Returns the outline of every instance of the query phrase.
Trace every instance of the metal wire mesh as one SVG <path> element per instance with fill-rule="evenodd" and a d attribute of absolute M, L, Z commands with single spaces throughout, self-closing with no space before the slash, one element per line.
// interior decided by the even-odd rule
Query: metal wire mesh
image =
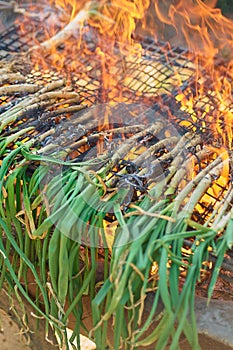
<path fill-rule="evenodd" d="M 105 52 L 106 58 L 105 67 L 115 83 L 111 88 L 116 88 L 115 97 L 113 93 L 109 97 L 109 92 L 107 88 L 103 88 L 101 73 L 102 69 L 100 57 L 94 53 L 98 45 L 95 34 L 91 28 L 83 35 L 81 47 L 77 48 L 75 54 L 71 43 L 71 51 L 67 52 L 63 69 L 59 73 L 62 75 L 70 74 L 73 83 L 79 90 L 81 96 L 91 104 L 99 102 L 107 102 L 108 99 L 119 101 L 119 93 L 121 92 L 121 101 L 125 101 L 139 100 L 139 97 L 148 98 L 152 100 L 155 95 L 170 92 L 178 82 L 176 76 L 182 71 L 180 75 L 183 79 L 183 83 L 180 87 L 181 91 L 189 84 L 189 80 L 193 78 L 193 73 L 195 69 L 192 59 L 194 59 L 194 55 L 187 60 L 188 49 L 176 48 L 170 48 L 167 43 L 159 42 L 155 42 L 149 39 L 142 41 L 143 53 L 140 58 L 135 57 L 129 58 L 122 55 L 119 47 L 115 47 L 115 57 L 116 57 L 113 68 L 111 59 L 108 67 L 108 58 L 107 47 Z M 0 58 L 6 58 L 15 53 L 19 53 L 25 52 L 37 42 L 39 36 L 33 37 L 31 33 L 33 27 L 35 33 L 35 23 L 30 25 L 31 21 L 27 21 L 27 33 L 23 32 L 19 24 L 11 27 L 0 35 L 1 42 L 0 47 Z M 29 77 L 30 81 L 37 81 L 39 73 L 34 71 Z M 51 68 L 51 57 L 47 57 L 47 63 Z M 60 48 L 60 52 L 62 56 L 63 48 Z M 53 75 L 52 69 L 48 74 Z M 49 72 L 43 72 L 43 76 L 47 74 Z M 38 27 L 37 34 L 39 31 L 39 23 Z"/>
<path fill-rule="evenodd" d="M 33 83 L 45 83 L 67 77 L 74 89 L 78 91 L 81 97 L 81 102 L 86 103 L 90 106 L 103 103 L 123 102 L 125 111 L 131 111 L 132 103 L 141 104 L 151 107 L 154 112 L 173 123 L 181 134 L 189 129 L 202 136 L 202 140 L 199 144 L 211 142 L 215 146 L 222 143 L 222 136 L 214 137 L 213 132 L 213 124 L 224 115 L 233 110 L 232 100 L 221 102 L 221 92 L 216 94 L 214 78 L 206 74 L 202 59 L 189 52 L 186 48 L 170 47 L 168 43 L 158 42 L 148 38 L 139 39 L 143 49 L 141 55 L 122 55 L 122 47 L 115 45 L 114 50 L 115 58 L 113 63 L 106 45 L 104 67 L 105 75 L 111 77 L 111 85 L 103 86 L 103 62 L 97 52 L 98 42 L 92 28 L 86 28 L 82 41 L 78 46 L 70 45 L 70 49 L 66 53 L 66 57 L 61 69 L 40 68 L 30 70 L 26 77 L 26 82 Z M 24 53 L 37 42 L 39 36 L 43 37 L 39 24 L 27 21 L 27 32 L 22 32 L 20 24 L 15 25 L 0 35 L 0 57 L 6 59 L 16 53 Z M 199 210 L 195 210 L 193 215 L 196 220 L 202 223 L 208 219 L 214 208 L 223 198 L 228 187 L 215 182 L 214 189 L 209 188 L 205 194 L 205 200 L 201 200 L 199 204 Z M 21 128 L 25 126 L 36 126 L 36 131 L 32 131 L 39 136 L 62 121 L 66 116 L 46 118 L 43 110 L 38 110 L 33 114 L 21 120 Z M 87 141 L 72 155 L 81 160 L 91 147 L 95 148 L 99 137 L 93 137 L 98 130 L 90 129 L 83 123 L 83 131 L 77 136 L 68 142 L 64 147 L 76 143 L 86 135 Z M 138 175 L 139 167 L 135 172 L 136 177 L 131 184 L 135 191 L 147 191 L 147 187 Z M 18 103 L 14 97 L 1 96 L 0 103 L 2 110 L 6 102 Z M 154 156 L 161 157 L 168 152 L 167 147 L 157 148 Z M 226 71 L 220 67 L 219 80 L 227 79 L 231 83 Z M 150 141 L 147 146 L 158 143 L 158 139 L 149 133 L 145 136 L 150 137 Z M 199 162 L 200 169 L 204 169 L 212 159 L 204 159 Z M 202 86 L 201 95 L 197 92 L 200 81 L 205 76 L 205 82 Z M 190 95 L 192 99 L 192 108 L 187 104 L 182 103 L 185 97 L 187 101 Z M 43 141 L 42 147 L 56 139 L 56 133 L 54 138 L 48 138 Z M 164 172 L 172 160 L 167 159 L 167 163 L 160 164 Z M 46 57 L 47 68 L 52 66 L 53 58 Z M 197 144 L 192 148 L 186 150 L 191 154 L 197 153 Z M 75 123 L 76 118 L 82 116 L 82 112 L 73 117 L 74 122 L 73 126 L 80 123 L 78 118 Z M 34 34 L 37 24 L 38 28 L 36 40 L 32 35 L 32 27 Z M 108 133 L 105 129 L 105 148 L 108 140 Z M 201 76 L 197 78 L 197 63 L 201 72 Z M 222 118 L 220 128 L 224 128 L 224 118 Z M 61 55 L 65 47 L 59 47 Z M 9 134 L 10 130 L 5 129 L 5 135 Z M 33 133 L 28 133 L 25 137 L 31 137 Z M 18 120 L 10 127 L 17 126 Z M 114 130 L 123 124 L 119 123 Z M 25 96 L 19 96 L 22 100 Z M 91 154 L 95 157 L 96 153 Z"/>
<path fill-rule="evenodd" d="M 20 27 L 19 25 L 13 25 L 5 31 L 2 32 L 0 36 L 1 37 L 0 48 L 0 58 L 3 59 L 8 57 L 13 53 L 18 53 L 23 51 L 27 51 L 29 49 L 31 42 L 31 38 L 26 35 L 19 36 L 18 31 L 19 33 Z"/>

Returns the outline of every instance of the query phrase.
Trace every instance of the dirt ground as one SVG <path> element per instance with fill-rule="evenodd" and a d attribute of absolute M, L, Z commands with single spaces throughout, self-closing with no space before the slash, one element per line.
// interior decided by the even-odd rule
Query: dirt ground
<path fill-rule="evenodd" d="M 15 298 L 11 299 L 11 304 L 9 298 L 4 288 L 0 293 L 0 349 L 3 350 L 48 350 L 58 349 L 56 345 L 56 340 L 51 331 L 48 338 L 50 342 L 45 339 L 45 324 L 43 320 L 40 319 L 39 326 L 36 317 L 33 316 L 33 310 L 31 306 L 24 300 L 24 305 L 28 315 L 28 326 L 22 324 L 19 318 L 23 316 L 22 312 L 19 307 L 18 303 Z"/>
<path fill-rule="evenodd" d="M 15 322 L 10 315 L 7 314 L 4 310 L 0 309 L 1 326 L 0 333 L 0 339 L 1 349 L 4 350 L 11 350 L 13 349 L 24 350 L 27 345 L 27 339 L 23 334 L 22 335 L 18 326 Z"/>
<path fill-rule="evenodd" d="M 0 299 L 1 297 L 0 304 L 0 350 L 26 350 L 24 349 L 32 350 L 49 350 L 58 349 L 58 347 L 52 344 L 52 341 L 55 345 L 56 341 L 55 338 L 50 334 L 49 338 L 51 343 L 45 340 L 44 327 L 43 320 L 40 324 L 38 330 L 36 324 L 36 320 L 32 315 L 29 320 L 29 325 L 30 329 L 24 334 L 23 328 L 19 326 L 19 321 L 10 307 L 9 302 L 6 295 L 5 298 L 1 292 Z M 200 345 L 202 350 L 232 350 L 233 348 L 226 345 L 222 343 L 210 338 L 202 333 L 199 337 Z M 185 339 L 180 345 L 182 350 L 193 350 Z M 26 302 L 25 304 L 27 311 L 32 311 L 30 306 Z M 87 346 L 84 350 L 88 350 Z M 93 349 L 93 347 L 89 348 L 89 349 Z"/>
<path fill-rule="evenodd" d="M 0 350 L 22 350 L 26 349 L 31 350 L 51 350 L 59 348 L 52 344 L 56 344 L 56 340 L 52 332 L 49 335 L 49 343 L 45 338 L 45 324 L 43 320 L 40 320 L 39 325 L 35 316 L 33 316 L 33 308 L 24 300 L 24 305 L 28 315 L 28 327 L 23 326 L 16 314 L 22 318 L 23 314 L 15 297 L 10 300 L 5 289 L 3 289 L 0 294 Z M 205 300 L 197 309 L 197 315 L 203 324 L 202 328 L 205 334 L 199 334 L 199 340 L 202 350 L 231 350 L 233 347 L 228 346 L 223 344 L 218 337 L 213 338 L 215 335 L 212 328 L 208 329 L 207 325 L 211 326 L 211 320 L 214 327 L 221 328 L 223 322 L 227 322 L 225 329 L 229 333 L 229 322 L 223 314 L 230 316 L 230 323 L 232 323 L 232 312 L 233 292 L 232 273 L 226 278 L 220 277 L 217 281 L 213 295 L 213 301 L 217 299 L 216 309 L 218 314 L 207 313 L 205 309 L 206 305 Z M 89 297 L 83 299 L 85 322 L 88 329 L 92 328 L 91 311 Z M 203 280 L 197 289 L 197 293 L 203 300 L 206 296 L 209 281 L 208 278 Z M 182 350 L 193 350 L 184 338 L 180 344 Z M 231 302 L 230 309 L 224 306 L 218 305 L 222 301 Z M 94 348 L 85 346 L 81 350 L 88 350 Z M 69 324 L 72 329 L 72 319 Z M 224 332 L 220 331 L 221 335 L 224 335 Z M 145 350 L 151 350 L 155 348 L 149 348 Z M 216 321 L 213 320 L 216 316 Z M 33 296 L 33 289 L 31 293 Z"/>

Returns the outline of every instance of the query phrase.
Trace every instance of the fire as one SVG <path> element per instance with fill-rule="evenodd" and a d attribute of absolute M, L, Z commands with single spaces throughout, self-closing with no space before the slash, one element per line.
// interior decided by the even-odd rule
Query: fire
<path fill-rule="evenodd" d="M 79 1 L 79 5 L 76 0 L 53 0 L 50 4 L 58 8 L 62 9 L 63 13 L 68 15 L 71 21 L 73 19 L 77 11 L 84 5 L 85 1 Z"/>
<path fill-rule="evenodd" d="M 50 0 L 46 13 L 52 14 L 45 23 L 43 36 L 37 37 L 36 25 L 32 32 L 33 47 L 28 51 L 37 69 L 56 70 L 62 75 L 66 75 L 71 84 L 83 93 L 83 98 L 88 97 L 89 105 L 95 104 L 94 95 L 101 95 L 99 101 L 103 103 L 107 102 L 112 105 L 118 102 L 133 103 L 132 96 L 139 102 L 153 104 L 157 97 L 176 93 L 175 97 L 178 108 L 188 116 L 178 123 L 186 129 L 198 130 L 203 133 L 203 142 L 209 146 L 215 157 L 221 155 L 224 161 L 232 149 L 233 139 L 232 125 L 233 121 L 232 90 L 233 66 L 233 22 L 222 15 L 221 11 L 215 7 L 217 0 L 179 0 L 175 1 L 165 0 L 114 0 L 89 1 L 85 0 Z M 166 57 L 166 50 L 170 52 L 173 46 L 187 47 L 186 64 L 181 61 L 173 66 L 171 56 L 165 61 L 160 61 L 161 55 L 155 52 L 153 62 L 138 38 L 146 35 L 169 43 L 160 49 Z M 211 190 L 215 196 L 221 187 L 227 186 L 229 178 L 229 165 L 224 164 L 222 172 Z M 205 196 L 201 202 L 213 204 L 210 196 Z M 108 127 L 108 115 L 104 119 L 104 124 L 99 129 Z M 22 33 L 27 31 L 21 22 L 20 24 Z M 199 171 L 194 169 L 191 178 Z M 30 10 L 35 13 L 36 4 Z M 211 141 L 205 136 L 211 134 Z M 93 77 L 94 82 L 89 80 L 89 76 Z"/>
<path fill-rule="evenodd" d="M 145 10 L 149 7 L 150 1 L 148 0 L 138 0 L 132 1 L 124 0 L 120 2 L 116 0 L 109 1 L 103 0 L 99 2 L 98 8 L 99 14 L 90 21 L 91 25 L 98 28 L 101 34 L 106 35 L 120 42 L 125 42 L 132 43 L 132 34 L 134 34 L 136 27 L 136 20 L 143 20 L 145 17 Z"/>
<path fill-rule="evenodd" d="M 215 8 L 214 7 L 217 1 L 211 0 L 205 2 L 198 0 L 193 1 L 191 0 L 185 1 L 179 0 L 171 4 L 171 1 L 165 0 L 160 1 L 156 0 L 155 3 L 155 10 L 158 17 L 161 22 L 174 28 L 176 33 L 176 41 L 178 38 L 180 44 L 185 44 L 189 46 L 190 51 L 203 54 L 209 59 L 213 59 L 218 52 L 224 56 L 231 55 L 233 41 L 232 22 L 222 15 L 220 10 Z M 209 60 L 205 62 L 209 64 Z"/>
<path fill-rule="evenodd" d="M 106 71 L 107 56 L 109 65 L 114 66 L 115 58 L 114 45 L 118 43 L 121 52 L 127 59 L 139 57 L 143 54 L 143 47 L 132 38 L 144 28 L 149 34 L 158 39 L 169 40 L 171 44 L 187 46 L 191 52 L 199 53 L 206 58 L 201 63 L 209 72 L 214 70 L 213 65 L 215 55 L 220 54 L 224 57 L 230 58 L 233 44 L 233 27 L 232 22 L 224 17 L 218 9 L 214 8 L 216 1 L 212 0 L 204 3 L 200 0 L 182 0 L 174 2 L 166 0 L 159 1 L 155 0 L 124 0 L 119 4 L 118 0 L 92 2 L 72 0 L 51 0 L 48 11 L 55 14 L 45 25 L 43 42 L 34 37 L 35 44 L 42 47 L 45 51 L 49 51 L 52 61 L 52 67 L 61 71 L 65 65 L 67 54 L 73 55 L 73 62 L 69 62 L 69 67 L 79 63 L 79 49 L 85 54 L 88 50 L 84 43 L 86 39 L 82 40 L 82 36 L 86 34 L 89 29 L 82 27 L 86 24 L 95 29 L 94 36 L 98 47 L 97 54 L 101 52 L 101 63 L 105 58 L 105 64 L 101 66 Z M 57 38 L 57 34 L 62 28 L 67 29 L 67 25 L 71 27 L 66 32 L 66 36 L 61 36 L 61 43 Z M 174 86 L 182 82 L 179 72 L 174 71 L 172 76 L 176 77 L 173 82 Z M 109 75 L 103 80 L 103 84 L 108 85 L 112 75 L 111 70 Z M 51 45 L 43 45 L 55 36 L 56 40 L 51 41 Z M 153 9 L 154 24 L 149 20 Z M 59 44 L 64 46 L 61 51 Z M 109 57 L 113 60 L 109 63 Z M 196 68 L 198 71 L 198 59 Z M 46 53 L 40 58 L 42 60 Z M 78 15 L 83 11 L 82 16 Z M 32 11 L 36 10 L 32 6 Z M 130 45 L 126 47 L 126 43 Z"/>

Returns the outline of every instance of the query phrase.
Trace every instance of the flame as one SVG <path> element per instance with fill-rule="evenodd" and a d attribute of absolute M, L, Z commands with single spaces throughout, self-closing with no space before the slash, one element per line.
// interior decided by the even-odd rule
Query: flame
<path fill-rule="evenodd" d="M 61 75 L 65 73 L 72 84 L 81 91 L 91 91 L 93 96 L 101 93 L 101 102 L 107 102 L 111 105 L 117 102 L 132 103 L 131 94 L 138 97 L 143 97 L 143 101 L 176 91 L 176 97 L 177 106 L 188 116 L 178 124 L 188 129 L 197 130 L 203 132 L 203 141 L 216 156 L 221 155 L 224 163 L 222 172 L 211 189 L 213 197 L 218 195 L 219 187 L 227 186 L 230 169 L 226 162 L 227 152 L 232 150 L 233 140 L 232 126 L 233 122 L 232 89 L 233 67 L 233 22 L 222 15 L 220 9 L 215 8 L 217 0 L 202 1 L 198 0 L 103 0 L 90 2 L 86 0 L 50 0 L 46 13 L 50 13 L 49 21 L 45 21 L 44 34 L 38 38 L 36 25 L 32 36 L 33 42 L 37 49 L 35 55 L 31 52 L 35 71 L 39 71 L 42 66 L 44 70 L 57 70 Z M 185 66 L 181 61 L 179 66 L 168 65 L 169 57 L 166 62 L 160 62 L 160 56 L 154 61 L 148 58 L 142 45 L 135 38 L 139 35 L 149 35 L 156 39 L 170 42 L 166 47 L 161 48 L 166 56 L 166 50 L 171 50 L 172 46 L 178 46 L 187 47 L 186 59 L 190 61 Z M 58 33 L 68 28 L 64 39 L 60 43 L 56 37 Z M 99 126 L 100 131 L 108 126 L 108 116 L 106 112 L 103 125 Z M 202 198 L 203 203 L 213 204 L 211 197 L 207 195 Z M 27 33 L 27 28 L 20 22 L 20 33 Z M 95 83 L 90 82 L 88 76 L 89 72 L 96 79 Z M 195 177 L 197 171 L 194 169 L 189 178 Z M 122 76 L 115 75 L 121 67 Z M 191 81 L 184 90 L 184 82 Z M 36 6 L 32 5 L 31 11 L 36 12 Z M 90 64 L 86 64 L 85 56 L 89 58 Z M 99 153 L 102 149 L 103 142 L 99 144 Z M 211 140 L 205 137 L 211 133 Z M 92 60 L 99 63 L 95 65 Z"/>
<path fill-rule="evenodd" d="M 48 12 L 55 13 L 45 24 L 43 41 L 48 40 L 55 35 L 63 28 L 73 21 L 79 12 L 83 9 L 87 12 L 82 24 L 87 24 L 96 30 L 94 34 L 97 45 L 96 52 L 100 57 L 102 65 L 102 81 L 107 90 L 115 89 L 116 81 L 111 81 L 116 54 L 114 50 L 116 42 L 120 45 L 120 50 L 130 64 L 134 59 L 145 60 L 141 56 L 143 52 L 141 45 L 133 40 L 134 35 L 138 33 L 138 28 L 145 28 L 153 36 L 159 39 L 169 40 L 171 44 L 187 46 L 191 52 L 199 53 L 206 58 L 201 63 L 211 74 L 215 74 L 214 65 L 214 57 L 219 54 L 226 58 L 231 58 L 233 42 L 233 23 L 223 16 L 219 9 L 214 8 L 216 1 L 210 0 L 204 3 L 200 0 L 181 0 L 174 2 L 167 0 L 121 0 L 120 5 L 118 0 L 102 0 L 90 3 L 86 0 L 50 0 L 48 7 Z M 67 57 L 74 56 L 67 69 L 72 70 L 79 64 L 79 49 L 84 55 L 89 53 L 81 37 L 87 32 L 82 28 L 78 28 L 78 23 L 74 23 L 77 27 L 77 31 L 72 27 L 74 40 L 64 40 L 62 51 L 57 46 L 57 41 L 49 48 L 52 67 L 61 72 L 65 65 Z M 182 84 L 183 80 L 179 72 L 174 70 L 172 74 L 171 85 L 177 86 Z M 136 86 L 134 77 L 135 72 L 130 77 L 126 77 L 125 86 Z M 159 87 L 153 88 L 153 77 L 152 75 L 150 93 L 155 93 Z M 35 35 L 34 40 L 35 45 L 40 45 L 40 40 Z M 149 20 L 153 8 L 154 24 Z M 154 67 L 148 63 L 147 68 L 153 71 Z M 37 60 L 42 61 L 44 56 L 40 57 L 36 54 Z M 145 88 L 137 86 L 141 90 L 145 94 Z M 198 75 L 198 62 L 197 58 L 196 69 Z M 143 73 L 141 72 L 140 80 L 143 80 Z M 173 31 L 172 36 L 165 34 Z M 25 33 L 25 29 L 21 27 L 21 31 Z M 126 50 L 125 43 L 129 44 Z M 218 77 L 212 79 L 217 81 Z"/>
<path fill-rule="evenodd" d="M 116 38 L 120 42 L 125 42 L 132 43 L 132 34 L 134 33 L 136 26 L 136 21 L 145 19 L 145 10 L 149 7 L 150 1 L 148 0 L 138 0 L 132 1 L 124 0 L 120 2 L 116 0 L 106 1 L 108 0 L 103 0 L 99 2 L 98 10 L 99 14 L 94 19 L 90 21 L 90 24 L 95 27 L 98 27 L 101 34 L 104 34 L 112 38 Z"/>
<path fill-rule="evenodd" d="M 67 13 L 67 11 L 70 18 L 71 21 L 74 17 L 80 5 L 82 5 L 86 2 L 82 1 L 79 1 L 79 6 L 76 0 L 54 0 L 53 2 L 55 6 L 63 10 L 64 13 Z M 70 14 L 68 13 L 70 12 Z M 69 10 L 70 8 L 70 11 Z"/>
<path fill-rule="evenodd" d="M 215 0 L 204 2 L 200 0 L 185 0 L 187 1 L 179 0 L 171 4 L 171 1 L 165 0 L 160 1 L 156 0 L 154 5 L 156 13 L 160 21 L 164 24 L 166 24 L 174 28 L 176 34 L 175 38 L 181 41 L 177 44 L 185 44 L 189 46 L 190 51 L 202 53 L 208 58 L 212 59 L 219 53 L 226 55 L 231 53 L 233 41 L 233 34 L 232 30 L 233 26 L 231 21 L 222 15 L 220 9 L 214 8 L 216 2 Z M 205 63 L 209 64 L 209 60 Z"/>

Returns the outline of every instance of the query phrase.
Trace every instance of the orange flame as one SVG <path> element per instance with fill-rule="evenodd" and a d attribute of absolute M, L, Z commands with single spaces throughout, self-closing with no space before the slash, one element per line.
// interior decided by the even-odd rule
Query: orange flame
<path fill-rule="evenodd" d="M 51 0 L 50 5 L 56 15 L 52 17 L 54 21 L 45 24 L 45 34 L 43 40 L 49 40 L 63 28 L 69 25 L 69 32 L 63 37 L 62 50 L 58 47 L 58 40 L 51 40 L 51 45 L 42 45 L 46 50 L 36 57 L 35 62 L 41 64 L 45 55 L 49 55 L 52 60 L 51 66 L 59 71 L 63 69 L 67 56 L 72 57 L 68 68 L 74 76 L 78 66 L 80 72 L 76 83 L 80 88 L 91 89 L 95 95 L 95 87 L 89 85 L 86 81 L 85 72 L 92 69 L 91 62 L 92 57 L 98 58 L 100 65 L 99 70 L 95 73 L 99 80 L 103 90 L 102 101 L 125 102 L 122 91 L 127 88 L 132 92 L 134 86 L 137 95 L 143 95 L 145 88 L 142 81 L 150 76 L 150 83 L 152 88 L 145 92 L 152 96 L 167 93 L 163 88 L 162 84 L 158 85 L 156 79 L 165 72 L 163 62 L 154 63 L 144 58 L 142 46 L 133 39 L 138 35 L 150 35 L 154 38 L 170 42 L 168 46 L 183 46 L 189 48 L 190 56 L 187 52 L 187 61 L 195 52 L 195 58 L 191 63 L 191 69 L 181 67 L 179 71 L 174 68 L 170 75 L 169 85 L 178 89 L 184 83 L 182 73 L 186 69 L 187 80 L 192 74 L 195 81 L 194 88 L 188 87 L 177 94 L 176 99 L 179 106 L 189 117 L 181 122 L 182 126 L 196 130 L 196 122 L 201 121 L 198 128 L 204 132 L 212 127 L 213 143 L 211 150 L 217 155 L 222 154 L 225 161 L 225 149 L 231 150 L 233 142 L 233 118 L 232 95 L 233 61 L 233 22 L 222 15 L 221 11 L 216 8 L 216 0 L 203 1 L 199 0 L 104 0 L 88 2 L 87 0 Z M 119 88 L 117 78 L 113 73 L 119 58 L 117 55 L 122 55 L 122 75 L 129 64 L 133 63 L 147 67 L 139 72 L 136 71 L 124 76 L 124 84 Z M 224 166 L 220 179 L 221 184 L 225 186 L 229 175 L 229 166 Z M 94 50 L 90 49 L 81 35 L 90 35 Z M 84 67 L 81 58 L 86 55 L 90 58 L 90 65 Z M 36 38 L 37 49 L 41 40 Z M 107 115 L 104 121 L 105 127 L 108 123 Z M 116 43 L 120 49 L 116 52 Z M 129 97 L 127 101 L 132 102 Z"/>
<path fill-rule="evenodd" d="M 225 57 L 232 55 L 233 37 L 233 25 L 231 21 L 222 15 L 220 9 L 214 8 L 216 2 L 215 0 L 204 2 L 200 0 L 185 0 L 187 1 L 179 0 L 171 4 L 171 0 L 155 0 L 155 11 L 161 23 L 166 24 L 174 28 L 176 33 L 174 37 L 177 44 L 187 45 L 191 51 L 198 52 L 212 59 L 219 53 Z M 178 39 L 181 42 L 177 42 Z"/>

